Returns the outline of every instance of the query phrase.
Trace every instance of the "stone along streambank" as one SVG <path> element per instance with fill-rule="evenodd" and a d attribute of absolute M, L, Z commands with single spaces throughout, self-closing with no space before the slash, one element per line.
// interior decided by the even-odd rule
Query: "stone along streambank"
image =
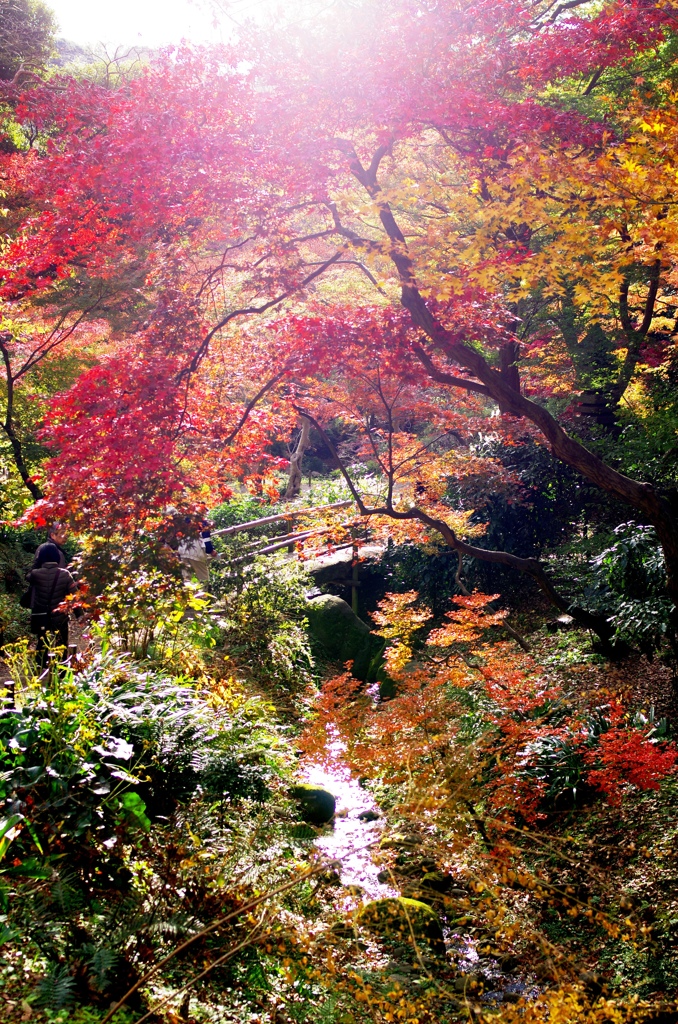
<path fill-rule="evenodd" d="M 490 933 L 484 934 L 476 928 L 469 932 L 457 921 L 465 916 L 460 907 L 473 899 L 472 885 L 439 871 L 435 862 L 423 856 L 423 840 L 412 834 L 393 831 L 371 792 L 354 777 L 342 758 L 342 743 L 336 738 L 328 743 L 327 755 L 322 763 L 309 761 L 300 766 L 303 782 L 292 790 L 304 819 L 320 828 L 313 845 L 324 862 L 331 866 L 327 879 L 335 884 L 331 905 L 341 919 L 332 929 L 357 941 L 364 957 L 373 958 L 381 970 L 419 986 L 423 976 L 453 992 L 458 1000 L 492 1004 L 517 1001 L 536 991 L 528 979 L 516 978 L 513 959 L 496 955 Z M 333 800 L 334 816 L 330 815 Z"/>

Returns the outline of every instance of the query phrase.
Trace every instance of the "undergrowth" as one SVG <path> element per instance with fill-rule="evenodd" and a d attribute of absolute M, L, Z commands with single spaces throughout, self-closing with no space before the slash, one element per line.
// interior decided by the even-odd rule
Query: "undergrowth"
<path fill-rule="evenodd" d="M 674 953 L 678 925 L 676 756 L 667 723 L 614 691 L 583 685 L 585 673 L 605 671 L 580 634 L 558 634 L 538 643 L 531 658 L 506 640 L 489 594 L 460 598 L 449 614 L 433 620 L 414 592 L 386 596 L 374 618 L 383 639 L 394 698 L 380 701 L 348 672 L 326 681 L 302 738 L 292 739 L 299 719 L 285 719 L 265 694 L 277 690 L 297 702 L 314 678 L 304 614 L 306 575 L 294 564 L 263 559 L 216 573 L 216 602 L 158 566 L 127 563 L 121 579 L 97 591 L 96 642 L 65 667 L 55 658 L 41 677 L 25 641 L 4 649 L 9 678 L 0 697 L 0 999 L 7 1024 L 33 1020 L 55 1024 L 137 1024 L 144 1020 L 198 1024 L 364 1024 L 389 1021 L 435 1024 L 463 1019 L 608 1024 L 671 1013 L 678 985 Z M 303 821 L 289 788 L 297 776 L 295 742 L 314 763 L 339 756 L 377 800 L 383 828 L 373 854 L 382 881 L 411 903 L 379 906 L 370 894 L 342 887 L 336 865 L 322 862 L 313 843 L 323 828 Z"/>

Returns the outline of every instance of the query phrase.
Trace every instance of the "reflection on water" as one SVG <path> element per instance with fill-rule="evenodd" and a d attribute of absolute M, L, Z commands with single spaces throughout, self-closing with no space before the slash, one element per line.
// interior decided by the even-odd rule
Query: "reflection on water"
<path fill-rule="evenodd" d="M 336 802 L 335 819 L 315 841 L 314 845 L 323 858 L 338 862 L 342 886 L 359 886 L 365 898 L 372 899 L 398 895 L 397 890 L 378 881 L 379 868 L 372 859 L 372 851 L 377 848 L 384 826 L 383 818 L 372 821 L 360 820 L 360 814 L 379 814 L 377 804 L 369 792 L 362 788 L 342 759 L 344 745 L 336 737 L 328 743 L 326 760 L 322 763 L 306 762 L 302 767 L 304 781 L 325 788 L 334 795 Z"/>
<path fill-rule="evenodd" d="M 331 733 L 323 763 L 307 761 L 300 766 L 304 781 L 322 787 L 334 795 L 336 802 L 335 818 L 314 841 L 314 846 L 324 861 L 336 862 L 344 890 L 335 900 L 335 910 L 352 913 L 358 902 L 400 895 L 398 890 L 379 881 L 380 868 L 372 860 L 372 852 L 377 849 L 386 822 L 380 817 L 373 821 L 361 820 L 360 815 L 366 813 L 379 814 L 378 806 L 369 792 L 361 787 L 343 759 L 345 748 L 336 735 Z M 522 998 L 534 999 L 540 990 L 533 983 L 520 977 L 505 975 L 497 961 L 479 953 L 477 940 L 450 927 L 443 914 L 442 923 L 449 960 L 461 979 L 481 978 L 486 987 L 479 1000 L 484 1004 L 493 1005 Z M 398 969 L 402 971 L 407 968 L 398 961 Z"/>

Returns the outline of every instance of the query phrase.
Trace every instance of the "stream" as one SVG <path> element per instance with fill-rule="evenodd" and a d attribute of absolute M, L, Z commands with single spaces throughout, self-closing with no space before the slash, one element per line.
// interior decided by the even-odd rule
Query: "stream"
<path fill-rule="evenodd" d="M 308 763 L 303 766 L 303 781 L 320 786 L 333 794 L 336 801 L 336 810 L 331 831 L 327 830 L 315 840 L 314 845 L 323 858 L 337 864 L 341 883 L 351 894 L 369 900 L 400 895 L 396 889 L 379 881 L 380 868 L 372 860 L 372 851 L 377 848 L 386 823 L 372 795 L 360 785 L 342 759 L 343 745 L 338 738 L 328 743 L 328 757 L 324 764 Z M 365 815 L 370 821 L 360 816 Z"/>
<path fill-rule="evenodd" d="M 314 846 L 323 859 L 336 866 L 343 893 L 336 901 L 336 908 L 349 912 L 362 902 L 401 895 L 399 890 L 379 880 L 380 869 L 371 856 L 378 847 L 387 823 L 371 793 L 362 787 L 343 760 L 344 744 L 336 737 L 327 744 L 327 756 L 323 763 L 307 762 L 300 766 L 303 781 L 330 791 L 337 801 L 334 820 L 314 841 Z M 487 1003 L 515 1002 L 520 997 L 535 997 L 537 989 L 525 980 L 505 974 L 496 962 L 479 955 L 476 941 L 468 935 L 458 933 L 443 923 L 443 930 L 449 957 L 460 977 L 481 977 L 487 985 L 480 1001 Z"/>

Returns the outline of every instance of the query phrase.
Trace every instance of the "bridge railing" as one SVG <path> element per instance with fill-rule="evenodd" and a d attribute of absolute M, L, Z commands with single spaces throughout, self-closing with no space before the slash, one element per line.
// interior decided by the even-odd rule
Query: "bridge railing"
<path fill-rule="evenodd" d="M 329 510 L 345 508 L 353 504 L 353 500 L 345 500 L 340 502 L 319 506 L 296 509 L 289 512 L 282 513 L 211 531 L 213 536 L 226 536 L 255 529 L 264 526 L 297 519 L 309 515 Z"/>

